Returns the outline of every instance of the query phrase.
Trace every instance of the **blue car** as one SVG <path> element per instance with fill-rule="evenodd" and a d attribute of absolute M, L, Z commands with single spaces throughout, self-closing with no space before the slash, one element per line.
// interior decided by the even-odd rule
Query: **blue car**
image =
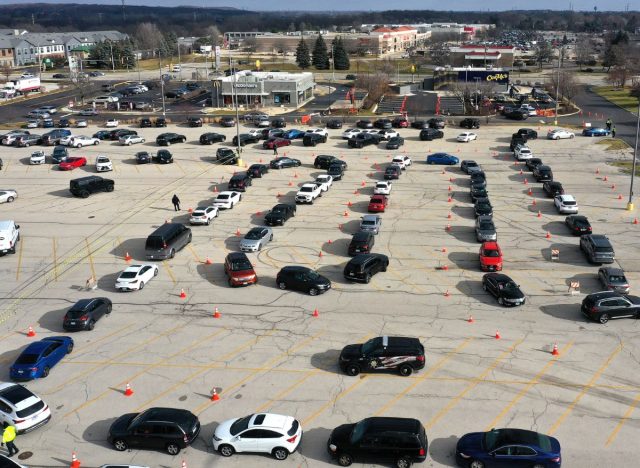
<path fill-rule="evenodd" d="M 53 337 L 47 337 L 31 344 L 25 348 L 10 369 L 10 376 L 12 380 L 31 380 L 37 378 L 44 378 L 48 376 L 50 369 L 56 365 L 65 355 L 71 353 L 75 344 L 71 337 L 63 336 L 55 336 Z"/>
<path fill-rule="evenodd" d="M 514 429 L 494 429 L 487 432 L 468 433 L 459 439 L 456 448 L 456 460 L 459 466 L 473 468 L 512 467 L 526 467 L 561 468 L 561 449 L 558 439 L 528 430 Z"/>
<path fill-rule="evenodd" d="M 459 162 L 459 158 L 455 156 L 445 153 L 435 153 L 428 156 L 426 162 L 428 164 L 452 165 L 457 165 Z"/>
<path fill-rule="evenodd" d="M 582 134 L 584 136 L 594 137 L 595 136 L 609 136 L 611 132 L 611 131 L 605 128 L 599 128 L 595 127 L 597 128 L 587 128 L 583 129 Z"/>
<path fill-rule="evenodd" d="M 303 138 L 306 132 L 296 129 L 291 129 L 283 133 L 282 138 L 288 139 L 290 140 Z"/>

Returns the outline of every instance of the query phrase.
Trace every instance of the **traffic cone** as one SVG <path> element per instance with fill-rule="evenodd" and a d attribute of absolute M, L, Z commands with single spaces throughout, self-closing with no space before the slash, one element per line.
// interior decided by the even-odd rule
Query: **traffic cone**
<path fill-rule="evenodd" d="M 363 180 L 361 183 L 361 187 L 365 187 L 366 185 L 365 181 Z"/>
<path fill-rule="evenodd" d="M 447 219 L 452 219 L 452 214 L 450 211 L 447 216 Z"/>
<path fill-rule="evenodd" d="M 238 227 L 235 234 L 237 235 L 235 236 L 240 236 L 241 234 L 240 230 L 239 229 Z"/>
<path fill-rule="evenodd" d="M 537 204 L 536 199 L 533 199 L 532 204 L 532 206 L 536 206 Z"/>
<path fill-rule="evenodd" d="M 294 178 L 298 178 L 298 176 L 297 172 L 294 172 Z"/>
<path fill-rule="evenodd" d="M 165 224 L 169 224 L 170 222 L 170 220 L 169 219 L 165 219 Z"/>
<path fill-rule="evenodd" d="M 313 317 L 319 317 L 319 312 L 317 308 L 315 308 L 312 314 Z"/>
<path fill-rule="evenodd" d="M 330 238 L 328 241 L 328 244 L 332 244 L 332 240 Z"/>
<path fill-rule="evenodd" d="M 282 196 L 280 192 L 278 192 L 276 196 L 278 198 L 280 198 Z"/>
<path fill-rule="evenodd" d="M 220 399 L 219 395 L 217 393 L 216 389 L 214 388 L 212 392 L 211 401 L 219 401 Z"/>
<path fill-rule="evenodd" d="M 618 200 L 622 200 L 622 196 L 620 193 L 617 198 Z"/>
<path fill-rule="evenodd" d="M 338 228 L 341 232 L 343 228 L 343 225 L 342 224 L 338 224 Z"/>
<path fill-rule="evenodd" d="M 212 263 L 211 259 L 207 256 L 205 262 L 206 265 L 211 265 Z"/>
<path fill-rule="evenodd" d="M 32 326 L 29 326 L 28 328 L 27 337 L 35 337 L 36 335 L 35 331 L 33 330 Z"/>
<path fill-rule="evenodd" d="M 451 176 L 449 179 L 450 184 L 452 182 L 454 182 L 454 180 Z"/>
<path fill-rule="evenodd" d="M 185 292 L 183 288 L 181 288 L 181 292 L 179 296 L 182 299 L 186 299 L 186 297 L 187 297 Z"/>
<path fill-rule="evenodd" d="M 448 192 L 451 192 L 452 190 L 452 188 L 449 184 L 448 188 Z"/>
<path fill-rule="evenodd" d="M 345 210 L 343 214 L 344 217 L 348 217 L 349 215 L 347 211 Z"/>
<path fill-rule="evenodd" d="M 529 196 L 532 196 L 533 195 L 532 188 L 529 188 L 528 193 Z"/>
<path fill-rule="evenodd" d="M 261 211 L 257 211 L 256 214 L 256 216 L 261 216 L 262 214 L 262 212 Z"/>
<path fill-rule="evenodd" d="M 605 175 L 603 179 L 603 181 L 606 181 L 604 182 L 608 181 L 608 177 Z"/>
<path fill-rule="evenodd" d="M 213 318 L 221 318 L 221 315 L 217 307 L 215 307 L 214 310 Z"/>
<path fill-rule="evenodd" d="M 181 468 L 187 468 L 187 465 L 185 460 L 182 460 L 182 463 Z"/>
<path fill-rule="evenodd" d="M 614 183 L 612 186 L 611 184 L 611 189 L 614 190 L 615 190 L 616 187 Z"/>
<path fill-rule="evenodd" d="M 350 201 L 348 201 L 347 206 L 350 207 L 352 206 L 352 202 Z"/>
<path fill-rule="evenodd" d="M 520 168 L 519 175 L 523 175 L 523 170 L 521 169 Z"/>
<path fill-rule="evenodd" d="M 539 218 L 541 218 L 541 211 L 538 211 L 537 216 Z"/>
<path fill-rule="evenodd" d="M 128 396 L 132 396 L 134 392 L 133 391 L 129 383 L 127 383 L 125 388 L 124 395 L 128 397 Z"/>
<path fill-rule="evenodd" d="M 214 186 L 213 192 L 216 193 L 218 192 L 218 190 L 217 186 L 218 185 Z"/>
<path fill-rule="evenodd" d="M 467 320 L 468 323 L 474 323 L 474 319 L 472 315 L 470 315 Z"/>
<path fill-rule="evenodd" d="M 501 336 L 498 330 L 496 330 L 495 335 L 495 339 L 501 339 Z"/>
<path fill-rule="evenodd" d="M 320 249 L 318 256 L 318 257 L 322 258 L 323 256 L 323 254 L 321 250 Z"/>
<path fill-rule="evenodd" d="M 447 289 L 444 294 L 445 297 L 450 297 L 451 294 L 450 293 L 448 290 L 449 289 Z"/>
<path fill-rule="evenodd" d="M 72 453 L 72 456 L 70 468 L 80 468 L 80 462 L 77 458 L 76 453 L 74 450 Z"/>
<path fill-rule="evenodd" d="M 126 252 L 125 255 L 124 259 L 128 262 L 132 260 L 132 257 L 130 256 L 128 252 Z"/>
<path fill-rule="evenodd" d="M 263 163 L 263 159 L 261 157 L 259 161 L 261 163 Z"/>
<path fill-rule="evenodd" d="M 595 172 L 596 175 L 600 174 L 600 171 L 598 167 Z"/>
<path fill-rule="evenodd" d="M 553 345 L 553 348 L 551 354 L 554 356 L 559 356 L 558 346 L 557 343 Z"/>
<path fill-rule="evenodd" d="M 448 271 L 448 269 L 449 269 L 447 264 L 443 265 L 442 264 L 441 270 Z"/>
<path fill-rule="evenodd" d="M 445 226 L 446 231 L 451 231 L 451 227 L 449 223 L 447 223 L 446 228 Z"/>
<path fill-rule="evenodd" d="M 358 189 L 356 188 L 353 193 L 354 195 L 358 195 L 359 193 Z"/>
<path fill-rule="evenodd" d="M 450 195 L 447 200 L 448 203 L 451 203 L 452 202 L 452 198 Z"/>
<path fill-rule="evenodd" d="M 289 179 L 288 186 L 293 186 L 293 184 L 291 180 L 290 181 Z"/>
<path fill-rule="evenodd" d="M 549 231 L 547 231 L 546 236 L 545 235 L 546 239 L 550 239 L 551 237 L 551 235 Z"/>
<path fill-rule="evenodd" d="M 189 214 L 193 213 L 193 208 L 189 207 L 191 208 L 188 208 L 188 213 L 191 213 Z"/>
<path fill-rule="evenodd" d="M 528 185 L 528 181 L 526 177 L 523 182 L 525 184 L 523 185 Z"/>
<path fill-rule="evenodd" d="M 637 225 L 639 222 L 637 217 L 635 217 L 632 223 L 632 224 Z"/>
<path fill-rule="evenodd" d="M 445 247 L 444 246 L 441 250 L 441 252 L 445 253 L 447 252 L 447 248 Z"/>

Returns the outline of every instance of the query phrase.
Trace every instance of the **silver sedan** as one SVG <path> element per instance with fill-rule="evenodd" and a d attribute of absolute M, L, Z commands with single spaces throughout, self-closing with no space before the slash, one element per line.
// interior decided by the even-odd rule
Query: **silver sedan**
<path fill-rule="evenodd" d="M 240 242 L 240 250 L 244 252 L 253 252 L 261 250 L 265 245 L 273 239 L 273 232 L 271 228 L 267 227 L 255 227 L 248 232 Z"/>

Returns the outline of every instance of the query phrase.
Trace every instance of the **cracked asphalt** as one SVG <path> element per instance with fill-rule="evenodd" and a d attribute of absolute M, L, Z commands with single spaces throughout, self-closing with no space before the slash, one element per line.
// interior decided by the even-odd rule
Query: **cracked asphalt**
<path fill-rule="evenodd" d="M 367 284 L 348 284 L 342 277 L 348 243 L 393 152 L 381 148 L 347 149 L 339 130 L 330 130 L 330 142 L 315 148 L 302 147 L 300 140 L 279 151 L 303 160 L 300 169 L 272 170 L 250 187 L 237 207 L 221 213 L 209 226 L 193 226 L 193 242 L 173 259 L 158 263 L 160 274 L 141 291 L 121 294 L 114 290 L 115 278 L 126 267 L 125 254 L 133 256 L 132 264 L 144 262 L 144 240 L 164 220 L 188 223 L 188 209 L 211 201 L 238 167 L 214 165 L 216 146 L 200 146 L 195 140 L 207 130 L 233 135 L 234 129 L 177 127 L 189 143 L 169 147 L 176 161 L 173 165 L 136 165 L 133 156 L 138 150 L 157 151 L 153 142 L 125 148 L 106 142 L 96 147 L 70 150 L 88 158 L 88 167 L 60 173 L 53 165 L 28 166 L 29 149 L 0 147 L 2 186 L 19 190 L 15 203 L 2 205 L 3 219 L 13 219 L 22 226 L 18 253 L 0 258 L 0 294 L 1 380 L 8 380 L 8 367 L 29 341 L 25 331 L 31 324 L 39 337 L 62 334 L 62 316 L 81 297 L 108 296 L 114 303 L 112 316 L 99 320 L 94 331 L 72 334 L 77 347 L 46 378 L 26 384 L 50 405 L 54 417 L 45 427 L 18 437 L 17 447 L 34 455 L 23 462 L 31 466 L 68 466 L 74 449 L 85 467 L 124 462 L 153 467 L 208 466 L 276 466 L 269 456 L 239 455 L 225 459 L 212 451 L 211 436 L 218 422 L 262 410 L 297 416 L 305 431 L 299 450 L 280 465 L 320 467 L 333 465 L 325 450 L 331 428 L 372 415 L 416 417 L 426 426 L 430 445 L 426 467 L 455 466 L 453 452 L 458 437 L 468 432 L 508 426 L 533 429 L 559 437 L 565 466 L 631 466 L 640 422 L 636 407 L 640 401 L 638 322 L 626 319 L 602 325 L 586 321 L 579 309 L 584 294 L 599 290 L 596 266 L 588 264 L 540 185 L 508 152 L 509 135 L 518 127 L 495 125 L 478 130 L 479 140 L 466 144 L 454 142 L 459 129 L 446 127 L 444 140 L 420 143 L 417 130 L 403 128 L 404 152 L 415 162 L 394 185 L 374 251 L 390 255 L 390 268 Z M 578 137 L 572 140 L 530 142 L 536 157 L 541 157 L 590 219 L 595 231 L 609 236 L 634 292 L 640 278 L 639 226 L 631 223 L 636 214 L 625 211 L 629 178 L 605 162 L 630 158 L 629 151 L 607 152 L 597 139 Z M 480 163 L 486 171 L 506 273 L 520 284 L 528 299 L 525 307 L 503 309 L 482 288 L 468 178 L 456 167 L 426 166 L 426 154 L 442 150 Z M 311 167 L 315 154 L 335 154 L 350 164 L 345 176 L 311 206 L 299 206 L 296 217 L 274 230 L 274 240 L 259 253 L 249 254 L 260 278 L 257 286 L 229 289 L 222 267 L 226 254 L 237 249 L 241 234 L 262 223 L 264 213 L 279 201 L 293 201 L 297 187 L 321 172 Z M 199 416 L 203 428 L 196 443 L 175 457 L 152 451 L 115 452 L 105 441 L 109 425 L 123 413 L 141 411 L 154 405 L 186 408 Z M 427 368 L 407 378 L 392 374 L 341 375 L 336 364 L 341 347 L 383 334 L 421 337 L 427 352 Z M 275 288 L 275 276 L 282 265 L 309 265 L 333 280 L 333 289 L 318 298 Z M 95 173 L 91 164 L 98 153 L 114 160 L 115 191 L 77 200 L 68 194 L 68 180 Z M 244 149 L 245 163 L 269 162 L 273 153 L 256 145 Z M 85 281 L 94 274 L 98 285 L 96 292 L 85 291 Z M 174 192 L 181 198 L 182 212 L 174 212 L 170 201 Z M 148 142 L 165 129 L 141 129 Z M 580 294 L 567 292 L 571 281 L 580 281 Z M 559 261 L 550 261 L 552 248 L 560 251 Z M 560 357 L 551 356 L 552 345 L 558 344 Z M 222 399 L 209 401 L 214 387 Z M 128 382 L 135 395 L 122 395 Z M 222 318 L 212 318 L 216 307 Z M 537 127 L 543 137 L 547 126 Z"/>

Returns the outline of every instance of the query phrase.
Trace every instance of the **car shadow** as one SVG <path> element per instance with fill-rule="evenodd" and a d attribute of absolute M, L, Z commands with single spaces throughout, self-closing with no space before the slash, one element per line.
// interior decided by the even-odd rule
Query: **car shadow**
<path fill-rule="evenodd" d="M 352 203 L 351 207 L 347 206 L 344 208 L 352 213 L 369 214 L 368 211 L 369 202 L 365 201 L 360 201 L 358 202 Z"/>
<path fill-rule="evenodd" d="M 461 218 L 466 219 L 475 220 L 475 212 L 473 206 L 466 207 L 458 206 L 453 206 L 451 209 L 452 214 L 453 214 Z"/>
<path fill-rule="evenodd" d="M 452 467 L 457 466 L 455 458 L 455 450 L 458 440 L 458 436 L 452 435 L 447 438 L 438 438 L 430 440 L 429 450 L 432 460 L 441 465 Z"/>
<path fill-rule="evenodd" d="M 110 419 L 98 420 L 93 422 L 86 427 L 82 434 L 82 439 L 87 442 L 94 444 L 101 447 L 112 449 L 112 446 L 107 441 L 107 436 L 108 436 L 110 427 L 117 418 L 108 418 Z"/>
<path fill-rule="evenodd" d="M 122 159 L 120 162 L 124 164 L 131 165 L 138 165 L 138 163 L 136 159 L 134 158 L 129 158 L 127 159 Z M 141 164 L 139 165 L 143 166 L 146 164 Z"/>
<path fill-rule="evenodd" d="M 106 291 L 117 292 L 115 285 L 116 281 L 120 274 L 121 271 L 104 275 L 97 280 L 97 286 L 99 290 Z M 130 264 L 126 264 L 120 269 L 123 270 Z"/>
<path fill-rule="evenodd" d="M 26 342 L 24 346 L 20 346 L 14 349 L 8 350 L 0 354 L 0 362 L 5 364 L 1 366 L 0 375 L 0 380 L 4 382 L 11 382 L 10 373 L 10 367 L 15 361 L 23 350 L 28 346 Z M 23 335 L 26 337 L 26 330 Z"/>
<path fill-rule="evenodd" d="M 305 430 L 302 440 L 298 448 L 298 452 L 306 459 L 314 459 L 322 462 L 329 463 L 330 461 L 330 457 L 327 452 L 326 444 L 333 430 L 322 427 Z"/>
<path fill-rule="evenodd" d="M 321 248 L 322 251 L 329 254 L 344 257 L 348 257 L 348 247 L 352 239 L 342 238 L 337 238 L 339 239 L 332 240 L 331 243 L 327 242 L 324 242 Z"/>
<path fill-rule="evenodd" d="M 562 264 L 566 264 L 580 266 L 590 266 L 586 259 L 580 250 L 579 247 L 573 244 L 561 243 L 552 243 L 549 247 L 541 249 L 541 254 L 544 259 L 548 261 L 552 261 L 552 249 L 558 251 L 558 259 L 553 260 L 555 262 Z"/>
<path fill-rule="evenodd" d="M 239 246 L 241 240 L 247 232 L 240 231 L 240 235 L 234 235 L 227 237 L 224 241 L 225 248 L 231 251 L 239 252 L 240 250 Z"/>
<path fill-rule="evenodd" d="M 66 198 L 74 198 L 74 197 L 67 188 L 62 190 L 56 190 L 46 193 L 49 195 L 61 197 Z"/>
<path fill-rule="evenodd" d="M 343 375 L 337 364 L 341 351 L 337 349 L 328 349 L 328 350 L 321 352 L 313 354 L 310 359 L 310 364 L 317 369 L 324 371 L 338 374 Z"/>
<path fill-rule="evenodd" d="M 37 322 L 39 327 L 53 332 L 60 333 L 66 333 L 62 327 L 63 319 L 68 309 L 74 303 L 70 302 L 68 307 L 63 309 L 48 311 L 41 315 Z"/>
<path fill-rule="evenodd" d="M 199 275 L 210 284 L 215 284 L 220 285 L 222 284 L 227 285 L 227 280 L 223 266 L 224 259 L 214 259 L 209 257 L 213 264 L 208 265 L 205 263 L 200 263 L 196 266 L 196 270 Z M 204 261 L 206 262 L 206 257 Z"/>
<path fill-rule="evenodd" d="M 586 320 L 580 310 L 580 306 L 579 302 L 574 304 L 560 304 L 544 305 L 539 307 L 542 312 L 555 318 L 559 318 L 571 321 L 578 322 L 585 322 Z"/>
<path fill-rule="evenodd" d="M 190 448 L 207 453 L 214 454 L 216 453 L 211 443 L 212 437 L 216 428 L 220 423 L 215 421 L 214 421 L 201 425 L 200 433 L 197 439 L 191 444 Z M 193 394 L 197 403 L 199 399 L 202 399 L 203 404 L 205 399 L 210 399 L 209 395 L 198 393 Z M 217 388 L 215 392 L 220 392 Z"/>
<path fill-rule="evenodd" d="M 132 238 L 130 239 L 126 239 L 112 249 L 109 253 L 119 258 L 124 261 L 127 254 L 132 257 L 132 260 L 139 261 L 146 261 L 146 257 L 144 249 L 146 241 L 144 238 Z"/>
<path fill-rule="evenodd" d="M 450 234 L 452 236 L 457 240 L 467 243 L 477 245 L 479 246 L 480 244 L 477 240 L 474 226 L 461 225 L 457 225 L 451 229 Z"/>
<path fill-rule="evenodd" d="M 552 221 L 542 225 L 543 230 L 550 233 L 552 235 L 556 235 L 571 238 L 576 238 L 579 243 L 579 237 L 572 235 L 567 228 L 563 221 Z"/>
<path fill-rule="evenodd" d="M 605 289 L 602 285 L 599 279 L 596 270 L 592 273 L 584 273 L 576 274 L 569 278 L 565 279 L 565 285 L 567 288 L 567 292 L 570 293 L 571 289 L 570 290 L 571 283 L 575 282 L 579 282 L 579 287 L 580 293 L 585 294 L 589 294 L 601 291 Z"/>

